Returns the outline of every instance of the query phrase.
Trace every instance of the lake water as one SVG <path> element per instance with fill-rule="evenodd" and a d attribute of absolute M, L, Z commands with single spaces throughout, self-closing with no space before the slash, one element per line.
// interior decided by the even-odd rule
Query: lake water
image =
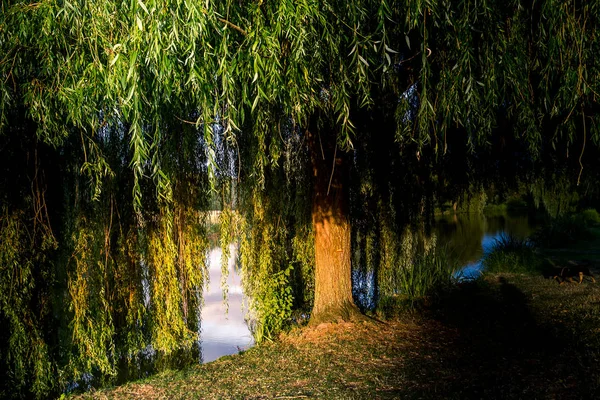
<path fill-rule="evenodd" d="M 525 238 L 531 235 L 536 227 L 535 221 L 527 215 L 512 215 L 508 214 L 493 216 L 487 216 L 479 214 L 457 214 L 437 218 L 434 229 L 438 237 L 438 244 L 447 246 L 451 254 L 455 256 L 462 267 L 458 274 L 464 278 L 475 278 L 481 273 L 481 261 L 483 256 L 492 249 L 496 241 L 503 235 L 509 234 L 521 238 Z"/>

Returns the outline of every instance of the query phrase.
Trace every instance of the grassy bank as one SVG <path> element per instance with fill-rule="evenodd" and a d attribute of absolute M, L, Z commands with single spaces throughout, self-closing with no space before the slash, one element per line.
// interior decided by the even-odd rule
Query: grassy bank
<path fill-rule="evenodd" d="M 108 390 L 85 394 L 82 398 L 106 399 L 111 398 L 204 398 L 209 399 L 232 398 L 260 399 L 269 398 L 289 399 L 294 398 L 456 398 L 551 398 L 572 399 L 597 398 L 600 394 L 600 371 L 597 367 L 600 356 L 600 284 L 589 283 L 561 285 L 540 275 L 487 274 L 486 278 L 459 286 L 447 292 L 438 302 L 422 313 L 404 314 L 398 319 L 384 323 L 332 324 L 294 330 L 275 342 L 258 346 L 241 354 L 181 371 L 167 371 L 144 380 Z"/>
<path fill-rule="evenodd" d="M 297 328 L 274 342 L 262 344 L 243 353 L 179 371 L 167 371 L 138 382 L 79 396 L 88 399 L 172 399 L 294 399 L 299 398 L 356 399 L 379 398 L 434 399 L 507 399 L 511 398 L 562 399 L 600 399 L 600 284 L 586 280 L 583 284 L 567 283 L 561 285 L 545 272 L 549 266 L 555 270 L 565 265 L 586 265 L 600 279 L 600 229 L 595 221 L 586 228 L 589 234 L 566 249 L 542 247 L 531 241 L 505 237 L 497 245 L 497 250 L 486 262 L 487 271 L 481 279 L 454 285 L 432 285 L 444 289 L 415 312 L 394 303 L 394 312 L 383 312 L 394 319 L 359 323 L 324 324 L 310 328 Z M 546 236 L 538 236 L 538 243 L 553 243 L 562 231 L 556 229 L 542 231 Z M 436 257 L 423 261 L 429 270 L 436 271 Z M 408 276 L 407 281 L 420 287 L 421 281 Z M 571 221 L 558 221 L 563 226 L 572 226 Z"/>

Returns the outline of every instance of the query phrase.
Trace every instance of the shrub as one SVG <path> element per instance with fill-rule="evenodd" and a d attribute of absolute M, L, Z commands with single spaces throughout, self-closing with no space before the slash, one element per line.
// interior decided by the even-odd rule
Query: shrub
<path fill-rule="evenodd" d="M 508 211 L 520 211 L 525 210 L 529 207 L 528 206 L 527 202 L 523 199 L 519 198 L 515 198 L 513 197 L 508 200 L 506 204 L 506 207 Z"/>
<path fill-rule="evenodd" d="M 483 212 L 486 216 L 492 216 L 505 215 L 507 211 L 507 205 L 503 203 L 504 204 L 487 204 L 484 209 Z"/>
<path fill-rule="evenodd" d="M 585 210 L 581 212 L 578 216 L 581 220 L 586 226 L 590 226 L 600 224 L 600 215 L 596 209 L 591 208 Z"/>
<path fill-rule="evenodd" d="M 551 222 L 540 228 L 532 235 L 532 240 L 536 246 L 549 248 L 560 247 L 564 247 L 569 245 L 576 241 L 588 239 L 591 235 L 588 225 L 580 215 L 574 216 L 563 216 L 552 220 Z"/>
<path fill-rule="evenodd" d="M 289 322 L 292 311 L 293 301 L 292 289 L 289 284 L 289 280 L 292 267 L 264 277 L 260 285 L 255 288 L 251 302 L 255 312 L 254 319 L 251 319 L 251 324 L 250 328 L 257 343 L 265 340 L 270 340 L 279 332 L 283 329 L 287 322 Z"/>
<path fill-rule="evenodd" d="M 438 248 L 422 254 L 416 255 L 412 263 L 408 266 L 401 266 L 397 277 L 397 293 L 392 296 L 386 296 L 381 298 L 377 308 L 377 312 L 385 316 L 389 316 L 398 312 L 404 309 L 413 309 L 418 306 L 427 303 L 430 298 L 438 295 L 441 291 L 449 286 L 454 280 L 453 276 L 456 270 L 456 264 L 449 255 L 448 251 L 444 248 Z"/>
<path fill-rule="evenodd" d="M 543 263 L 541 258 L 537 255 L 533 246 L 529 240 L 519 238 L 513 235 L 501 235 L 496 241 L 490 253 L 487 254 L 483 260 L 484 271 L 495 273 L 503 272 L 514 273 L 525 273 L 538 272 L 542 269 Z"/>

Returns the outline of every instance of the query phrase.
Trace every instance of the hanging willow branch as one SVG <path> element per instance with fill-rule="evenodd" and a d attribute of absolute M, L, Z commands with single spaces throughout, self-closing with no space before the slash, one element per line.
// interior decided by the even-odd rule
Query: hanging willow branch
<path fill-rule="evenodd" d="M 228 26 L 234 29 L 242 34 L 242 35 L 247 36 L 248 34 L 245 30 L 227 20 L 220 17 L 216 17 L 219 21 L 224 23 Z"/>
<path fill-rule="evenodd" d="M 585 114 L 583 110 L 582 109 L 582 114 L 583 134 L 583 140 L 582 149 L 579 158 L 580 171 L 578 177 L 577 182 L 577 186 L 579 186 L 580 185 L 581 177 L 583 171 L 584 165 L 583 167 L 582 159 L 584 154 L 586 143 L 587 138 L 586 137 L 586 127 Z"/>

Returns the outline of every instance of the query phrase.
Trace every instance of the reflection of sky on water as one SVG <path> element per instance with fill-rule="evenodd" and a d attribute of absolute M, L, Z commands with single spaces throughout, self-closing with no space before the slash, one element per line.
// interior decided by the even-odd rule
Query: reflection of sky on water
<path fill-rule="evenodd" d="M 352 269 L 352 286 L 353 296 L 357 304 L 360 306 L 370 310 L 374 309 L 376 306 L 375 291 L 377 283 L 375 281 L 375 275 L 373 271 L 365 271 L 358 269 Z"/>
<path fill-rule="evenodd" d="M 235 354 L 241 349 L 245 349 L 253 346 L 253 339 L 245 319 L 245 313 L 242 309 L 242 304 L 246 304 L 242 292 L 241 279 L 235 269 L 235 264 L 237 249 L 234 245 L 230 245 L 229 274 L 227 281 L 229 288 L 229 310 L 226 314 L 226 307 L 223 303 L 221 284 L 221 248 L 213 248 L 208 255 L 209 261 L 210 287 L 204 291 L 204 305 L 201 312 L 202 316 L 201 327 L 201 343 L 203 362 L 209 362 L 225 355 Z"/>
<path fill-rule="evenodd" d="M 482 238 L 481 240 L 481 244 L 483 253 L 484 256 L 490 253 L 494 246 L 496 242 L 504 233 L 504 231 L 497 231 L 494 233 L 485 233 Z"/>
<path fill-rule="evenodd" d="M 478 278 L 482 272 L 483 265 L 482 261 L 485 256 L 491 252 L 496 242 L 506 231 L 497 231 L 493 233 L 484 233 L 481 239 L 481 253 L 478 259 L 473 261 L 470 261 L 455 273 L 455 277 L 461 280 L 466 279 L 466 280 Z"/>
<path fill-rule="evenodd" d="M 460 280 L 467 280 L 474 279 L 478 278 L 481 274 L 482 265 L 482 261 L 480 260 L 468 264 L 455 273 L 454 276 Z"/>
<path fill-rule="evenodd" d="M 463 229 L 463 232 L 455 232 L 455 236 L 451 234 L 447 239 L 449 241 L 453 240 L 465 245 L 469 240 L 481 240 L 478 244 L 478 248 L 464 259 L 463 267 L 458 270 L 454 275 L 459 279 L 475 279 L 481 274 L 483 266 L 482 259 L 493 250 L 495 243 L 504 235 L 513 235 L 524 238 L 532 232 L 533 227 L 528 219 L 523 217 L 511 217 L 507 216 L 491 217 L 482 216 L 478 219 L 471 216 L 454 216 L 454 222 L 459 226 L 468 226 L 479 225 L 479 231 L 476 229 Z M 457 240 L 456 234 L 461 234 L 461 240 Z M 472 235 L 470 239 L 468 233 Z"/>

